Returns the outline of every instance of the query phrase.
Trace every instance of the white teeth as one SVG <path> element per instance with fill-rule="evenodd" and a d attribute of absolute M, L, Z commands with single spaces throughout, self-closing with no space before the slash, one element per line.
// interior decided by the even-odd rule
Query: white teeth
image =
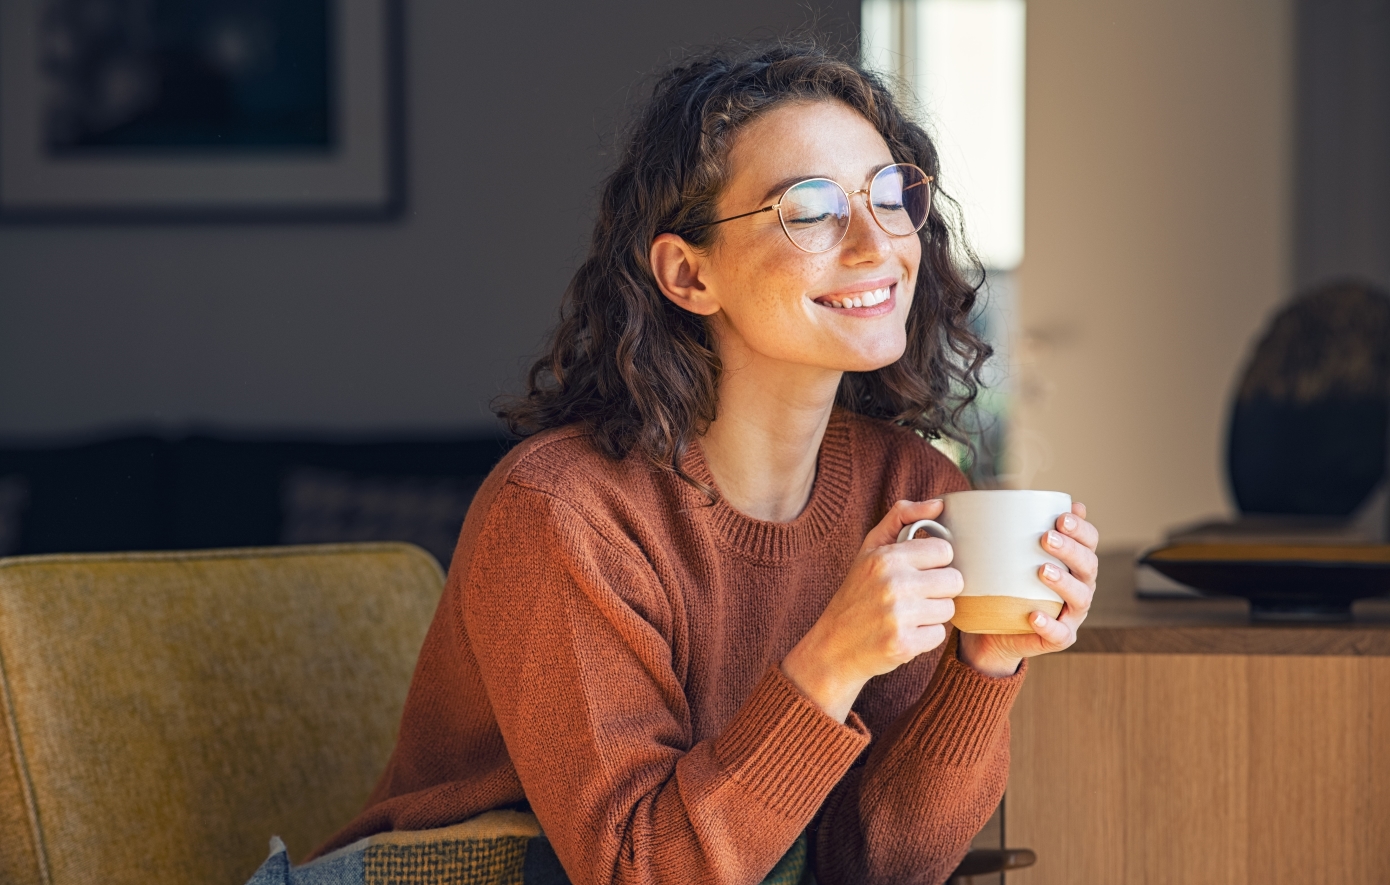
<path fill-rule="evenodd" d="M 885 302 L 890 298 L 891 286 L 862 293 L 856 297 L 847 298 L 842 301 L 827 299 L 824 303 L 828 306 L 841 309 L 847 309 L 863 307 L 871 307 Z"/>

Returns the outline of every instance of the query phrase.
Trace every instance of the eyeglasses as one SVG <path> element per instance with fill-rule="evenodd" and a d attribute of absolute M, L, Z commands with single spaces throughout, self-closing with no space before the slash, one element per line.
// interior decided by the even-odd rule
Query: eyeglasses
<path fill-rule="evenodd" d="M 699 229 L 775 210 L 779 216 L 783 230 L 796 247 L 808 253 L 819 253 L 832 249 L 845 238 L 851 218 L 850 199 L 859 194 L 867 194 L 867 204 L 876 223 L 890 236 L 901 237 L 916 233 L 925 224 L 930 210 L 932 177 L 913 164 L 892 164 L 878 171 L 866 188 L 847 193 L 839 183 L 827 178 L 812 178 L 794 184 L 785 191 L 777 203 L 760 209 L 695 226 Z"/>

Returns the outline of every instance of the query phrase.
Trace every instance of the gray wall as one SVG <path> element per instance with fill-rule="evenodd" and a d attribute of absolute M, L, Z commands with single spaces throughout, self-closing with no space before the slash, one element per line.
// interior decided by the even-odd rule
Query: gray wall
<path fill-rule="evenodd" d="M 648 75 L 687 47 L 726 37 L 766 36 L 809 24 L 852 43 L 857 39 L 858 0 L 819 0 L 816 14 L 804 0 L 709 0 L 695 5 L 626 0 L 490 4 L 421 0 L 407 4 L 409 210 L 399 223 L 338 225 L 0 226 L 0 436 L 50 436 L 153 423 L 171 429 L 203 425 L 250 431 L 368 432 L 485 429 L 495 426 L 486 403 L 499 392 L 513 390 L 555 316 L 559 295 L 583 251 L 598 185 L 612 158 L 612 133 Z"/>
<path fill-rule="evenodd" d="M 1295 225 L 1295 284 L 1301 289 L 1337 277 L 1355 275 L 1390 288 L 1390 0 L 1299 0 L 1297 7 L 1297 171 Z"/>

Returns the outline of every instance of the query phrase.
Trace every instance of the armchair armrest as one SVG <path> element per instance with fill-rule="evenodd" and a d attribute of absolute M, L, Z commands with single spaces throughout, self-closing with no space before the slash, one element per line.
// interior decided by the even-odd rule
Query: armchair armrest
<path fill-rule="evenodd" d="M 992 874 L 1030 866 L 1036 862 L 1036 855 L 1031 849 L 975 849 L 970 850 L 946 882 L 951 885 L 973 876 Z"/>

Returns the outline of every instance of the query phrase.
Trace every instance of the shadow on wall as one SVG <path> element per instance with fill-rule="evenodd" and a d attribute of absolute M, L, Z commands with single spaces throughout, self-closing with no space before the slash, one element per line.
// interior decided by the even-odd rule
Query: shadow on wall
<path fill-rule="evenodd" d="M 189 549 L 376 540 L 407 541 L 427 549 L 447 570 L 465 513 L 478 486 L 512 443 L 498 436 L 354 442 L 219 438 L 201 435 L 173 439 L 152 435 L 133 435 L 91 443 L 48 447 L 0 447 L 0 555 L 164 549 Z"/>

